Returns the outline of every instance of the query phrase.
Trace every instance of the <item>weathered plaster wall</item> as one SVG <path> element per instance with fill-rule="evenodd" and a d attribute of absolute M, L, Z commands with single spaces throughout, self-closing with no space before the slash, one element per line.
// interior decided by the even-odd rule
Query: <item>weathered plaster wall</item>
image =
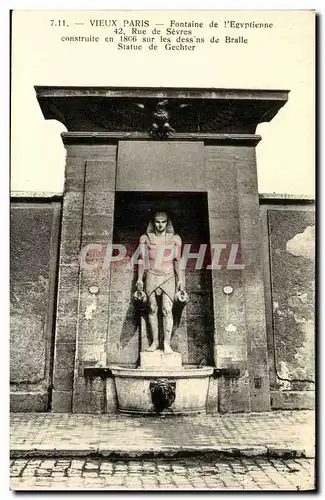
<path fill-rule="evenodd" d="M 13 201 L 11 208 L 10 254 L 11 260 L 10 306 L 11 304 L 10 359 L 11 404 L 11 410 L 24 411 L 43 411 L 47 409 L 49 401 L 48 394 L 51 384 L 51 376 L 53 319 L 55 296 L 56 269 L 61 203 L 27 203 Z"/>
<path fill-rule="evenodd" d="M 273 303 L 273 314 L 274 322 L 276 367 L 278 378 L 291 380 L 290 387 L 294 387 L 294 380 L 314 380 L 315 373 L 314 360 L 314 264 L 315 235 L 314 214 L 310 212 L 277 211 L 270 210 L 269 217 Z M 284 382 L 279 381 L 279 386 L 290 386 Z"/>
<path fill-rule="evenodd" d="M 282 406 L 290 400 L 293 405 L 305 407 L 309 405 L 309 396 L 301 393 L 314 390 L 315 370 L 315 326 L 314 322 L 315 306 L 315 217 L 313 205 L 286 205 L 261 207 L 266 214 L 265 220 L 267 227 L 269 242 L 269 262 L 265 264 L 268 268 L 269 276 L 266 280 L 266 302 L 268 318 L 268 336 L 272 391 L 279 391 L 273 395 L 274 406 Z"/>

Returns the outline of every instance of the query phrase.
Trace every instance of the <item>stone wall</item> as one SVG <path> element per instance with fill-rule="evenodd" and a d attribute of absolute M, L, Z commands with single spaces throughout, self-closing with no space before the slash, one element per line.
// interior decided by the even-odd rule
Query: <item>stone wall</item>
<path fill-rule="evenodd" d="M 265 257 L 265 289 L 268 335 L 271 392 L 272 408 L 307 408 L 313 406 L 315 374 L 315 221 L 314 205 L 310 204 L 287 203 L 283 199 L 280 204 L 267 203 L 261 206 L 261 212 L 264 223 L 264 234 L 267 239 L 269 251 L 264 253 Z"/>
<path fill-rule="evenodd" d="M 11 394 L 10 403 L 12 411 L 45 411 L 49 409 L 50 403 L 52 379 L 52 360 L 54 325 L 54 315 L 57 273 L 57 257 L 61 210 L 61 202 L 26 202 L 13 199 L 11 206 L 10 247 L 10 382 Z"/>
<path fill-rule="evenodd" d="M 266 315 L 272 408 L 304 408 L 313 406 L 315 369 L 314 358 L 314 283 L 315 214 L 313 205 L 283 200 L 276 202 L 262 200 L 261 213 L 264 248 L 263 253 Z M 11 207 L 11 312 L 10 357 L 11 409 L 15 411 L 46 411 L 51 405 L 52 372 L 54 337 L 57 267 L 61 206 L 61 202 L 13 200 Z M 181 327 L 186 330 L 186 344 L 180 345 L 186 363 L 198 364 L 204 356 L 211 362 L 213 329 L 211 312 L 213 304 L 209 272 L 190 269 L 186 272 L 186 286 L 191 298 L 186 310 Z M 133 365 L 137 362 L 139 337 L 129 326 L 135 324 L 130 292 L 134 278 L 133 269 L 126 287 L 124 270 L 114 267 L 111 274 L 111 292 L 116 299 L 111 304 L 109 331 L 116 336 L 108 342 L 108 361 Z M 114 241 L 134 245 L 152 208 L 163 203 L 164 199 L 151 193 L 132 193 L 118 192 L 115 199 Z M 184 195 L 169 193 L 169 203 L 177 216 L 173 222 L 184 243 L 208 240 L 206 195 L 194 193 Z M 238 290 L 229 303 L 228 311 L 233 325 L 238 315 L 246 313 L 238 306 Z M 71 344 L 62 338 L 63 327 L 57 326 L 57 349 L 64 349 Z M 65 322 L 66 335 L 70 332 L 69 321 L 72 312 L 71 307 L 60 319 Z M 225 381 L 219 390 L 233 394 L 232 382 Z M 75 350 L 67 349 L 62 355 L 74 359 Z M 69 363 L 58 368 L 57 375 L 70 367 Z M 227 281 L 226 270 L 218 274 Z M 121 315 L 121 304 L 128 307 Z M 121 294 L 128 293 L 128 302 Z M 71 269 L 67 263 L 63 270 Z"/>

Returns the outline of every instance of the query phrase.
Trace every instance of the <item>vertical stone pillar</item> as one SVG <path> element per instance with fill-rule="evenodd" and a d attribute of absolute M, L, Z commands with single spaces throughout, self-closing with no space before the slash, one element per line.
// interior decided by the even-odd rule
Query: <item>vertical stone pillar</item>
<path fill-rule="evenodd" d="M 250 409 L 254 412 L 270 411 L 270 389 L 267 342 L 266 322 L 265 315 L 264 285 L 262 265 L 262 234 L 258 193 L 257 173 L 255 148 L 239 148 L 239 152 L 245 160 L 245 168 L 239 163 L 237 170 L 237 179 L 238 201 L 242 256 L 244 265 L 243 276 L 245 303 L 245 318 L 247 341 L 247 351 L 250 394 Z"/>
<path fill-rule="evenodd" d="M 267 343 L 264 316 L 263 280 L 261 272 L 258 193 L 257 188 L 255 150 L 253 142 L 252 146 L 232 145 L 206 147 L 206 167 L 208 183 L 208 202 L 211 244 L 226 244 L 220 261 L 221 269 L 212 269 L 212 280 L 215 330 L 214 343 L 214 358 L 216 367 L 221 369 L 238 368 L 241 375 L 237 378 L 220 377 L 218 390 L 219 408 L 220 412 L 265 411 L 270 409 L 269 385 L 267 359 Z M 237 244 L 241 258 L 231 262 L 230 251 Z M 232 287 L 233 291 L 230 295 L 226 295 L 223 290 L 227 286 Z M 242 270 L 240 264 L 244 266 Z"/>
<path fill-rule="evenodd" d="M 206 162 L 208 185 L 208 204 L 211 245 L 223 244 L 227 246 L 222 252 L 220 261 L 221 269 L 212 269 L 212 285 L 215 329 L 213 351 L 215 366 L 220 369 L 229 368 L 240 368 L 240 379 L 219 378 L 218 391 L 219 411 L 224 412 L 250 411 L 250 401 L 247 359 L 247 344 L 244 305 L 245 300 L 244 293 L 242 270 L 227 269 L 228 257 L 231 243 L 240 244 L 240 236 L 239 212 L 237 186 L 237 172 L 240 149 L 233 146 L 206 146 Z M 224 286 L 231 286 L 234 291 L 230 297 L 224 294 L 223 290 Z"/>
<path fill-rule="evenodd" d="M 77 145 L 66 146 L 67 152 L 65 171 L 65 191 L 63 200 L 59 265 L 57 305 L 54 354 L 52 403 L 51 408 L 53 412 L 72 412 L 73 385 L 76 344 L 76 337 L 78 314 L 78 299 L 79 267 L 78 261 L 81 245 L 81 236 L 84 194 L 83 190 L 84 184 L 86 159 Z"/>
<path fill-rule="evenodd" d="M 105 384 L 100 378 L 92 382 L 85 380 L 82 369 L 86 366 L 94 366 L 105 362 L 110 270 L 109 266 L 104 269 L 101 261 L 95 270 L 82 269 L 79 265 L 80 252 L 86 245 L 93 244 L 100 245 L 101 251 L 96 255 L 102 260 L 112 239 L 114 210 L 116 167 L 116 145 L 99 145 L 67 144 L 66 177 L 62 224 L 59 274 L 58 297 L 53 383 L 52 412 L 103 412 L 105 407 Z M 95 285 L 99 290 L 97 294 L 92 294 L 88 289 Z"/>

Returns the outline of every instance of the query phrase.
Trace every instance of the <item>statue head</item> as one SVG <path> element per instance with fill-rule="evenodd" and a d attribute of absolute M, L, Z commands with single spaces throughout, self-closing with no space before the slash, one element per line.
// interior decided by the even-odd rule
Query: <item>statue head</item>
<path fill-rule="evenodd" d="M 154 229 L 157 234 L 163 234 L 166 230 L 169 219 L 168 214 L 165 212 L 156 212 L 153 217 L 153 225 Z"/>
<path fill-rule="evenodd" d="M 154 212 L 152 219 L 149 223 L 147 229 L 147 234 L 170 234 L 170 235 L 174 234 L 174 228 L 168 213 L 162 210 Z"/>

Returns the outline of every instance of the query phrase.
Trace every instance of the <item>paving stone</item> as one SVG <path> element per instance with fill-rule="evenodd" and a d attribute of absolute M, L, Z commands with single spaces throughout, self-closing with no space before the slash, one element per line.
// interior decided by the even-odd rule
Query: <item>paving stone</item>
<path fill-rule="evenodd" d="M 52 473 L 51 470 L 40 469 L 36 469 L 35 472 L 35 474 L 39 477 L 50 477 Z M 26 475 L 25 473 L 24 476 Z M 34 476 L 34 473 L 33 474 Z"/>
<path fill-rule="evenodd" d="M 67 472 L 67 477 L 71 478 L 80 477 L 81 477 L 82 473 L 82 471 L 78 469 L 69 469 Z"/>
<path fill-rule="evenodd" d="M 233 449 L 235 453 L 247 456 L 265 455 L 268 451 L 279 457 L 294 453 L 299 457 L 305 449 L 306 458 L 314 458 L 314 411 L 276 411 L 265 413 L 185 416 L 167 419 L 155 418 L 129 417 L 118 415 L 107 416 L 103 414 L 95 415 L 88 414 L 20 413 L 11 415 L 11 436 L 10 440 L 11 458 L 29 455 L 53 457 L 54 450 L 57 457 L 63 460 L 62 465 L 67 463 L 60 454 L 64 452 L 66 456 L 85 456 L 99 449 L 105 456 L 112 452 L 116 452 L 123 456 L 129 456 L 131 452 L 136 456 L 139 451 L 153 450 L 169 458 L 175 451 L 189 451 L 203 453 L 208 450 L 229 450 Z"/>
<path fill-rule="evenodd" d="M 289 411 L 264 414 L 202 416 L 161 419 L 127 418 L 119 416 L 69 414 L 11 414 L 11 448 L 16 454 L 33 452 L 35 456 L 11 459 L 11 489 L 17 490 L 38 489 L 103 489 L 178 490 L 182 489 L 207 490 L 309 490 L 314 488 L 314 459 L 270 456 L 254 456 L 253 450 L 273 446 L 280 450 L 307 448 L 310 444 L 314 413 L 309 411 Z M 169 457 L 154 457 L 143 460 L 136 458 L 146 446 L 146 450 L 165 453 L 182 449 L 200 453 L 200 457 L 173 459 Z M 134 459 L 119 460 L 82 458 L 80 454 L 98 450 L 100 444 L 107 453 L 119 450 L 124 457 L 131 451 L 136 454 Z M 247 457 L 211 458 L 203 455 L 205 449 L 247 450 Z"/>
<path fill-rule="evenodd" d="M 93 461 L 86 460 L 84 463 L 84 469 L 91 470 L 97 469 L 99 468 L 101 464 L 101 460 L 96 458 L 96 460 L 91 460 Z"/>
<path fill-rule="evenodd" d="M 249 462 L 244 459 L 221 460 L 212 462 L 206 459 L 199 462 L 188 459 L 179 466 L 175 460 L 162 464 L 170 469 L 162 473 L 158 470 L 161 465 L 157 459 L 144 462 L 142 468 L 137 465 L 138 469 L 137 475 L 129 472 L 135 464 L 131 461 L 127 461 L 123 464 L 105 460 L 98 460 L 99 469 L 106 468 L 107 474 L 100 477 L 98 471 L 84 469 L 81 476 L 81 469 L 77 469 L 78 477 L 64 477 L 61 471 L 58 475 L 55 471 L 55 466 L 49 471 L 42 468 L 40 462 L 33 463 L 29 458 L 20 463 L 20 467 L 24 467 L 19 478 L 13 469 L 11 480 L 11 489 L 15 490 L 34 489 L 93 489 L 102 488 L 130 490 L 134 489 L 145 490 L 169 489 L 222 490 L 310 490 L 314 488 L 314 461 L 301 459 L 287 462 L 282 460 L 257 458 Z M 87 465 L 87 461 L 72 461 L 67 468 L 67 474 L 73 472 L 72 465 Z M 250 469 L 243 475 L 242 470 L 250 464 Z M 52 477 L 37 477 L 47 473 L 52 474 Z M 150 467 L 156 470 L 155 475 L 150 471 Z M 116 465 L 121 469 L 113 472 Z M 185 473 L 180 475 L 180 470 Z"/>
<path fill-rule="evenodd" d="M 80 460 L 72 460 L 71 463 L 70 467 L 73 469 L 82 469 L 84 465 L 84 461 Z"/>

